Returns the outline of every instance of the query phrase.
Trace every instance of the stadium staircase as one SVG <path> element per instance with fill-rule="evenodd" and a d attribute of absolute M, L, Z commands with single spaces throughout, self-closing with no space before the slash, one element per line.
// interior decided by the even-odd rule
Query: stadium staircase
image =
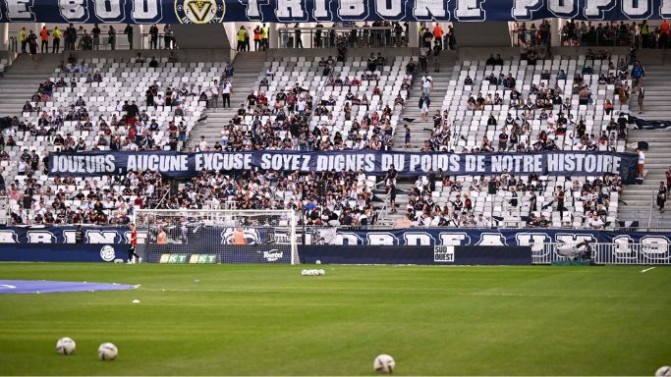
<path fill-rule="evenodd" d="M 222 129 L 236 114 L 241 104 L 246 103 L 247 96 L 253 91 L 257 90 L 260 79 L 260 75 L 264 73 L 266 58 L 265 52 L 242 52 L 237 54 L 233 63 L 234 71 L 234 75 L 232 80 L 233 90 L 231 97 L 231 108 L 209 108 L 204 115 L 207 116 L 207 120 L 199 123 L 192 131 L 186 144 L 187 148 L 194 149 L 200 141 L 203 135 L 208 142 L 208 145 L 213 146 L 215 141 L 220 140 L 220 133 Z M 219 106 L 221 106 L 221 97 L 219 100 Z"/>
<path fill-rule="evenodd" d="M 440 110 L 448 88 L 449 83 L 458 73 L 453 71 L 459 68 L 454 66 L 456 55 L 445 53 L 441 55 L 439 72 L 433 72 L 433 63 L 429 60 L 428 70 L 433 80 L 433 88 L 430 95 L 431 103 L 428 120 L 422 121 L 418 102 L 422 92 L 422 79 L 423 73 L 419 72 L 416 76 L 410 91 L 406 100 L 406 104 L 400 116 L 401 120 L 397 127 L 394 140 L 395 150 L 402 150 L 415 151 L 421 149 L 425 140 L 428 140 L 434 127 L 432 117 L 436 110 Z M 385 224 L 395 225 L 399 219 L 404 218 L 405 210 L 408 203 L 408 194 L 413 187 L 414 183 L 398 179 L 396 200 L 397 212 L 392 214 L 387 205 L 381 216 Z M 405 146 L 405 123 L 409 127 L 411 135 L 411 141 L 407 150 Z M 382 185 L 375 191 L 378 197 L 387 198 Z M 411 122 L 404 119 L 412 120 Z"/>
<path fill-rule="evenodd" d="M 630 106 L 632 113 L 638 117 L 643 119 L 656 120 L 666 120 L 671 119 L 671 108 L 668 106 L 669 102 L 668 96 L 669 84 L 669 77 L 671 77 L 671 65 L 646 65 L 644 62 L 644 66 L 646 73 L 646 77 L 642 84 L 645 90 L 644 113 L 639 115 L 640 110 L 637 99 L 639 93 L 632 93 L 631 97 Z"/>
<path fill-rule="evenodd" d="M 32 60 L 29 54 L 20 54 L 12 66 L 8 67 L 0 81 L 0 116 L 20 116 L 22 107 L 32 96 L 37 90 L 40 83 L 44 82 L 51 76 L 62 60 L 62 55 L 58 54 L 49 54 L 39 55 L 36 61 Z"/>
<path fill-rule="evenodd" d="M 455 54 L 443 53 L 440 59 L 441 72 L 433 72 L 433 65 L 430 60 L 428 72 L 433 79 L 433 88 L 430 95 L 431 103 L 429 110 L 429 117 L 426 122 L 422 121 L 421 116 L 421 112 L 418 106 L 418 102 L 422 92 L 422 72 L 417 74 L 408 96 L 404 109 L 401 115 L 401 119 L 413 119 L 412 123 L 404 121 L 399 123 L 396 133 L 394 143 L 396 150 L 405 149 L 405 131 L 403 126 L 407 124 L 410 130 L 411 134 L 410 150 L 417 150 L 422 148 L 424 141 L 430 138 L 433 127 L 433 122 L 432 118 L 436 110 L 440 110 L 450 81 L 458 76 L 458 72 L 454 72 Z"/>
<path fill-rule="evenodd" d="M 668 130 L 630 130 L 628 143 L 635 143 L 643 141 L 649 143 L 649 150 L 645 151 L 646 157 L 646 176 L 642 185 L 631 185 L 626 188 L 622 198 L 628 205 L 620 207 L 619 221 L 639 221 L 640 226 L 646 228 L 667 229 L 671 227 L 671 213 L 659 213 L 656 203 L 656 195 L 660 181 L 666 181 L 665 173 L 669 165 L 668 151 L 671 150 L 671 135 Z M 671 74 L 671 65 L 665 65 L 663 61 L 654 61 L 654 64 L 646 64 L 650 57 L 643 57 L 642 61 L 646 71 L 646 77 L 642 85 L 645 89 L 644 112 L 639 115 L 640 110 L 637 99 L 637 93 L 632 94 L 630 103 L 631 113 L 640 118 L 648 120 L 666 120 L 671 119 L 671 109 L 668 105 L 668 96 L 669 78 Z"/>
<path fill-rule="evenodd" d="M 640 185 L 630 185 L 624 188 L 622 199 L 628 204 L 619 206 L 620 210 L 618 216 L 620 221 L 639 221 L 640 227 L 659 229 L 671 229 L 671 212 L 660 213 L 656 205 L 656 194 L 661 181 L 666 182 L 665 173 L 670 165 L 669 158 L 669 152 L 671 148 L 671 135 L 668 130 L 630 130 L 629 135 L 629 143 L 635 143 L 643 140 L 649 144 L 649 150 L 645 151 L 646 159 L 645 167 L 646 173 L 644 182 Z"/>

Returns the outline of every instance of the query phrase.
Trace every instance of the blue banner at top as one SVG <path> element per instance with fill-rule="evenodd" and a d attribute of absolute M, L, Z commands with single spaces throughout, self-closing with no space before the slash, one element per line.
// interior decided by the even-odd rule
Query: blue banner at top
<path fill-rule="evenodd" d="M 90 23 L 126 23 L 133 24 L 176 23 L 199 24 L 246 21 L 277 23 L 312 22 L 372 21 L 380 20 L 395 21 L 443 21 L 466 22 L 501 21 L 522 21 L 549 18 L 560 18 L 580 20 L 637 20 L 671 18 L 671 0 L 273 0 L 50 0 L 2 0 L 0 4 L 0 22 Z"/>

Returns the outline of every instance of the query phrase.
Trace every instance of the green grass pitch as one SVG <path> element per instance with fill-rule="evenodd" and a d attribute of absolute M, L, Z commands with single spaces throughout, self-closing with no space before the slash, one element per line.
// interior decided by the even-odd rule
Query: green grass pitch
<path fill-rule="evenodd" d="M 397 360 L 395 374 L 408 375 L 653 375 L 658 366 L 671 364 L 671 269 L 661 267 L 642 273 L 643 267 L 429 267 L 407 266 L 323 266 L 327 276 L 302 277 L 299 270 L 314 266 L 209 265 L 15 264 L 0 264 L 0 279 L 35 279 L 142 284 L 133 291 L 14 295 L 0 295 L 0 375 L 372 375 L 372 361 L 377 354 L 389 353 Z M 100 362 L 96 354 L 98 345 L 108 340 L 120 348 L 117 361 Z M 78 342 L 75 355 L 59 356 L 54 348 L 57 338 L 68 335 Z"/>

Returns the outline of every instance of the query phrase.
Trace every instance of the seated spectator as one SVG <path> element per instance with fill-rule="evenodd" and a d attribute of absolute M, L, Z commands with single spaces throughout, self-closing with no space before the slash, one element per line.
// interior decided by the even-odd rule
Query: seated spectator
<path fill-rule="evenodd" d="M 610 115 L 613 110 L 614 106 L 611 102 L 610 99 L 606 99 L 603 106 L 604 107 L 604 111 L 606 115 Z"/>
<path fill-rule="evenodd" d="M 473 85 L 473 81 L 471 77 L 467 74 L 466 78 L 464 80 L 464 85 L 468 86 L 472 86 Z"/>
<path fill-rule="evenodd" d="M 410 60 L 408 64 L 406 66 L 406 74 L 409 75 L 414 75 L 414 74 L 416 70 L 417 66 L 412 57 Z"/>
<path fill-rule="evenodd" d="M 34 108 L 30 102 L 31 101 L 26 101 L 22 109 L 24 113 L 25 112 L 32 112 Z"/>

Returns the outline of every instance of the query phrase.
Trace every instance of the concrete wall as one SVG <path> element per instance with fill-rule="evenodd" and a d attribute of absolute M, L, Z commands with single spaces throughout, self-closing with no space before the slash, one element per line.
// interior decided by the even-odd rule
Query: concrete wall
<path fill-rule="evenodd" d="M 465 23 L 454 22 L 454 29 L 455 37 L 459 47 L 511 47 L 511 41 L 508 22 L 485 22 Z"/>
<path fill-rule="evenodd" d="M 183 24 L 175 24 L 170 26 L 172 27 L 175 39 L 178 41 L 180 49 L 230 49 L 231 45 L 225 29 L 222 24 L 207 24 L 203 25 Z"/>
<path fill-rule="evenodd" d="M 75 54 L 78 59 L 100 58 L 113 59 L 120 61 L 127 61 L 131 58 L 135 58 L 139 51 L 145 58 L 155 57 L 157 58 L 164 57 L 168 57 L 172 50 L 147 50 L 143 51 L 131 50 L 117 50 L 115 51 L 77 51 Z M 230 60 L 229 50 L 225 49 L 180 49 L 176 51 L 179 62 L 224 62 Z"/>

